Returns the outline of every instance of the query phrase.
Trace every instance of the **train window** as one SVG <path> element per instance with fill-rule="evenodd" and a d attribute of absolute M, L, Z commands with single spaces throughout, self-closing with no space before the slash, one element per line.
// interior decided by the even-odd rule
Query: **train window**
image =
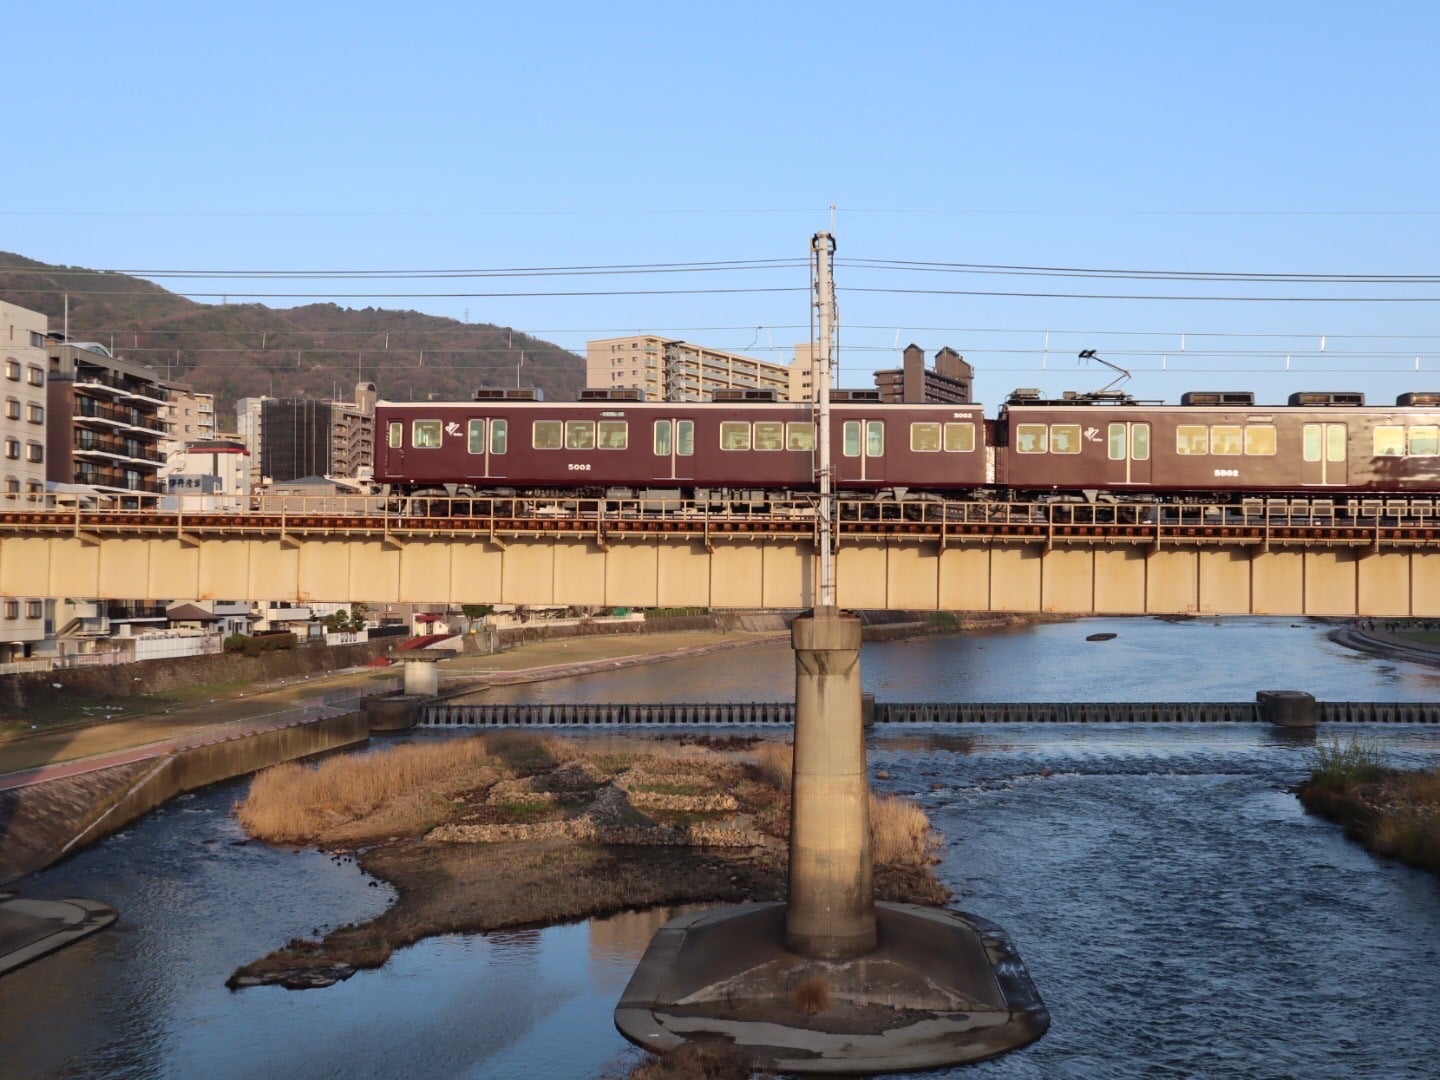
<path fill-rule="evenodd" d="M 784 423 L 771 421 L 769 422 L 755 422 L 754 427 L 754 449 L 761 451 L 776 451 L 784 449 Z"/>
<path fill-rule="evenodd" d="M 1127 449 L 1127 432 L 1126 425 L 1122 423 L 1113 423 L 1108 426 L 1108 460 L 1125 460 Z"/>
<path fill-rule="evenodd" d="M 1408 431 L 1408 453 L 1413 456 L 1434 456 L 1440 453 L 1440 427 L 1432 425 L 1410 427 Z"/>
<path fill-rule="evenodd" d="M 504 419 L 495 419 L 491 421 L 490 446 L 490 454 L 495 455 L 502 455 L 507 452 L 508 440 L 508 421 Z"/>
<path fill-rule="evenodd" d="M 1208 453 L 1208 444 L 1209 430 L 1206 426 L 1198 425 L 1178 425 L 1176 431 L 1176 454 L 1181 455 L 1203 455 Z"/>
<path fill-rule="evenodd" d="M 866 456 L 873 458 L 884 457 L 884 425 L 882 421 L 866 421 Z"/>
<path fill-rule="evenodd" d="M 1057 424 L 1050 427 L 1050 451 L 1059 454 L 1078 454 L 1081 450 L 1080 426 L 1071 424 Z"/>
<path fill-rule="evenodd" d="M 1016 428 L 1016 448 L 1018 453 L 1027 454 L 1034 454 L 1047 452 L 1047 426 L 1042 424 L 1018 424 Z"/>
<path fill-rule="evenodd" d="M 1341 462 L 1346 460 L 1346 441 L 1347 430 L 1344 424 L 1331 423 L 1326 425 L 1326 461 L 1331 462 Z"/>
<path fill-rule="evenodd" d="M 442 439 L 442 422 L 438 420 L 415 420 L 412 426 L 412 447 L 417 448 L 440 448 Z"/>
<path fill-rule="evenodd" d="M 676 439 L 676 456 L 692 456 L 694 452 L 694 422 L 690 420 L 677 420 L 675 433 Z"/>
<path fill-rule="evenodd" d="M 470 454 L 483 454 L 485 450 L 486 421 L 482 419 L 473 419 L 468 422 L 467 435 L 467 449 Z"/>
<path fill-rule="evenodd" d="M 653 443 L 655 456 L 670 457 L 672 444 L 672 422 L 668 420 L 657 420 L 654 426 L 654 438 Z"/>
<path fill-rule="evenodd" d="M 1249 455 L 1274 455 L 1276 451 L 1276 428 L 1272 425 L 1247 425 L 1244 430 L 1244 454 Z"/>
<path fill-rule="evenodd" d="M 561 421 L 555 420 L 536 420 L 533 425 L 532 434 L 532 444 L 535 449 L 547 450 L 552 449 L 557 450 L 563 447 L 563 426 Z"/>
<path fill-rule="evenodd" d="M 565 421 L 565 449 L 570 450 L 586 450 L 595 448 L 595 425 L 593 421 Z"/>
<path fill-rule="evenodd" d="M 973 452 L 975 448 L 975 424 L 968 422 L 956 422 L 944 424 L 944 450 L 948 452 Z"/>
<path fill-rule="evenodd" d="M 1303 430 L 1303 460 L 1309 462 L 1317 462 L 1321 460 L 1321 449 L 1322 425 L 1316 424 L 1305 424 Z"/>
<path fill-rule="evenodd" d="M 598 422 L 598 444 L 600 449 L 625 450 L 628 444 L 628 422 L 611 420 Z"/>
<path fill-rule="evenodd" d="M 723 421 L 720 426 L 721 450 L 750 450 L 751 427 L 747 422 L 729 421 Z"/>
<path fill-rule="evenodd" d="M 787 449 L 793 451 L 810 452 L 815 449 L 815 425 L 811 422 L 791 422 L 786 425 L 787 431 Z"/>
<path fill-rule="evenodd" d="M 1377 425 L 1374 431 L 1374 455 L 1378 457 L 1383 456 L 1403 456 L 1405 452 L 1405 430 L 1402 426 L 1394 425 Z"/>
<path fill-rule="evenodd" d="M 912 452 L 939 452 L 941 448 L 941 425 L 937 423 L 911 423 L 910 428 L 910 448 Z"/>
<path fill-rule="evenodd" d="M 847 457 L 859 457 L 861 452 L 861 425 L 859 421 L 845 421 L 842 428 L 842 454 Z"/>
<path fill-rule="evenodd" d="M 1216 425 L 1211 428 L 1211 453 L 1218 455 L 1234 456 L 1241 454 L 1242 444 L 1242 428 L 1237 425 Z"/>
<path fill-rule="evenodd" d="M 403 422 L 393 421 L 387 425 L 387 444 L 389 448 L 396 449 L 403 447 Z"/>
<path fill-rule="evenodd" d="M 1137 423 L 1131 425 L 1131 459 L 1137 461 L 1150 460 L 1150 425 L 1146 423 Z"/>

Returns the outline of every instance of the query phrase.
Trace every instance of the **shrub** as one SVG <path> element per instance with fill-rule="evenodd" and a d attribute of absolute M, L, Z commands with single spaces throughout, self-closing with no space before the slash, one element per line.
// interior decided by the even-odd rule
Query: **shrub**
<path fill-rule="evenodd" d="M 1312 770 L 1311 784 L 1324 790 L 1343 792 L 1358 784 L 1376 780 L 1388 774 L 1377 744 L 1373 739 L 1353 736 L 1347 741 L 1332 740 L 1318 743 L 1307 762 Z"/>
<path fill-rule="evenodd" d="M 249 636 L 240 633 L 236 633 L 225 638 L 223 644 L 224 651 L 229 652 L 241 652 L 245 651 L 250 640 Z"/>

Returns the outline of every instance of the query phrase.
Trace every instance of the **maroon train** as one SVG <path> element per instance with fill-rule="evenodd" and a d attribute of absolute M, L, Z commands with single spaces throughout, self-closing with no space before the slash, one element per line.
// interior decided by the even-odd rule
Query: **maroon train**
<path fill-rule="evenodd" d="M 1395 498 L 1400 506 L 1429 507 L 1440 492 L 1440 393 L 1404 393 L 1394 406 L 1367 406 L 1359 393 L 1297 393 L 1283 406 L 1257 406 L 1249 392 L 1187 392 L 1178 406 L 1141 402 L 1115 391 L 1043 399 L 1038 391 L 1018 390 L 991 422 L 980 405 L 880 403 L 871 392 L 837 391 L 831 406 L 832 486 L 841 497 L 884 499 L 1060 499 L 1095 502 L 1241 502 L 1246 496 L 1283 496 L 1341 505 L 1336 496 Z M 809 404 L 764 400 L 757 392 L 733 392 L 712 403 L 667 403 L 615 396 L 557 403 L 520 399 L 520 392 L 480 391 L 472 402 L 379 403 L 375 478 L 396 495 L 642 497 L 759 502 L 815 492 L 816 424 Z"/>

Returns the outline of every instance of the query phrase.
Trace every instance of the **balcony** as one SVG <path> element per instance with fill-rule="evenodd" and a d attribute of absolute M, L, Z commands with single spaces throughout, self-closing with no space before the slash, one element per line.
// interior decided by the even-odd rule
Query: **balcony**
<path fill-rule="evenodd" d="M 135 440 L 128 440 L 103 437 L 89 430 L 79 432 L 73 449 L 76 454 L 96 455 L 113 460 L 157 464 L 163 460 L 157 446 L 140 444 Z"/>
<path fill-rule="evenodd" d="M 168 404 L 169 400 L 164 390 L 156 385 L 122 377 L 110 373 L 91 370 L 77 370 L 75 376 L 75 387 L 80 390 L 98 390 L 160 405 Z"/>
<path fill-rule="evenodd" d="M 142 413 L 139 409 L 106 404 L 91 398 L 80 397 L 75 400 L 75 419 L 95 420 L 145 432 L 164 433 L 164 425 L 156 415 Z"/>

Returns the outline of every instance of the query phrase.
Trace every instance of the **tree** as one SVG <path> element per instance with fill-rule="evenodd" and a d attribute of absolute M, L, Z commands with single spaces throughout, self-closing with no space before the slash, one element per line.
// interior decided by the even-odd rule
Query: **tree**
<path fill-rule="evenodd" d="M 462 612 L 469 624 L 467 628 L 468 632 L 474 632 L 474 624 L 493 613 L 495 607 L 490 604 L 462 604 Z"/>

